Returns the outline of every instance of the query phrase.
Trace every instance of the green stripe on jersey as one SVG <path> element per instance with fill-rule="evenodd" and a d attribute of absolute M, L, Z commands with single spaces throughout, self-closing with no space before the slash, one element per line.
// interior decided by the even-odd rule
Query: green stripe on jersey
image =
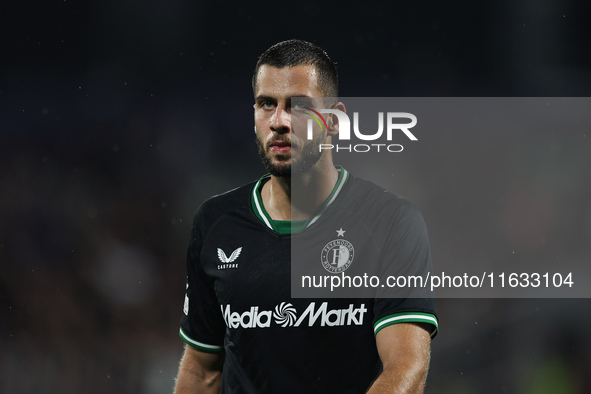
<path fill-rule="evenodd" d="M 179 335 L 186 343 L 199 350 L 207 352 L 219 352 L 224 350 L 222 346 L 212 345 L 197 341 L 191 338 L 184 332 L 182 328 L 181 328 L 179 332 Z"/>
<path fill-rule="evenodd" d="M 271 220 L 266 211 L 262 202 L 262 199 L 260 195 L 260 188 L 263 180 L 271 175 L 265 174 L 259 179 L 255 185 L 251 194 L 251 205 L 256 216 L 269 228 L 273 229 L 270 220 Z"/>
<path fill-rule="evenodd" d="M 417 323 L 426 323 L 434 326 L 435 330 L 431 334 L 432 339 L 438 332 L 438 320 L 433 314 L 416 312 L 405 312 L 401 313 L 389 315 L 378 320 L 374 325 L 374 336 L 383 328 L 393 324 L 410 322 Z"/>
<path fill-rule="evenodd" d="M 336 166 L 337 170 L 339 171 L 339 175 L 336 183 L 331 193 L 325 201 L 319 211 L 319 213 L 312 218 L 310 218 L 308 223 L 306 227 L 308 227 L 318 220 L 321 216 L 336 199 L 339 194 L 348 181 L 350 175 L 344 168 L 340 166 Z"/>
<path fill-rule="evenodd" d="M 256 216 L 269 228 L 280 234 L 284 234 L 299 233 L 317 221 L 328 208 L 336 199 L 340 192 L 347 182 L 350 176 L 346 170 L 340 166 L 336 166 L 339 174 L 336 184 L 328 197 L 324 202 L 316 215 L 304 221 L 287 221 L 273 220 L 265 209 L 260 192 L 261 186 L 264 179 L 271 176 L 268 174 L 262 176 L 255 185 L 251 194 L 251 205 Z"/>
<path fill-rule="evenodd" d="M 270 219 L 271 224 L 273 229 L 280 234 L 287 234 L 298 233 L 302 231 L 306 228 L 307 221 L 303 220 L 299 221 L 290 221 L 276 220 Z"/>

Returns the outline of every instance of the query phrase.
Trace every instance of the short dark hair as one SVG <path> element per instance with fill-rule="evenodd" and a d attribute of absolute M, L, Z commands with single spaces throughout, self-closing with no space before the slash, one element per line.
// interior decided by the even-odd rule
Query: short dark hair
<path fill-rule="evenodd" d="M 325 51 L 316 45 L 302 40 L 293 39 L 281 42 L 272 46 L 263 53 L 259 58 L 254 71 L 252 82 L 253 91 L 255 91 L 258 71 L 262 65 L 267 65 L 278 68 L 291 67 L 302 65 L 311 65 L 315 67 L 319 75 L 319 87 L 325 97 L 338 97 L 338 76 L 336 67 L 336 63 L 332 61 Z"/>

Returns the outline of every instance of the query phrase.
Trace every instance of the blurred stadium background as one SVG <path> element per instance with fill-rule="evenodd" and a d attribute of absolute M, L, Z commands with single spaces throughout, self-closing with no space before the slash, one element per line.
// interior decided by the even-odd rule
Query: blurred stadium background
<path fill-rule="evenodd" d="M 262 171 L 253 141 L 250 77 L 258 55 L 275 41 L 297 37 L 318 43 L 339 63 L 342 96 L 588 96 L 591 92 L 590 3 L 574 1 L 427 2 L 339 4 L 321 5 L 310 2 L 288 4 L 140 1 L 77 2 L 67 0 L 3 4 L 1 13 L 0 136 L 0 393 L 170 393 L 183 345 L 177 334 L 184 293 L 184 257 L 193 213 L 205 198 L 258 178 Z M 457 154 L 446 154 L 444 147 L 423 154 L 420 161 L 400 166 L 392 162 L 397 192 L 418 203 L 429 226 L 435 260 L 450 260 L 493 259 L 512 251 L 541 263 L 591 262 L 591 138 L 557 126 L 557 132 L 539 139 L 534 129 L 476 154 L 470 151 L 471 138 L 451 137 Z M 591 393 L 591 341 L 587 333 L 591 320 L 591 300 L 439 300 L 441 331 L 434 343 L 427 393 Z M 494 206 L 482 206 L 480 195 L 497 202 Z"/>

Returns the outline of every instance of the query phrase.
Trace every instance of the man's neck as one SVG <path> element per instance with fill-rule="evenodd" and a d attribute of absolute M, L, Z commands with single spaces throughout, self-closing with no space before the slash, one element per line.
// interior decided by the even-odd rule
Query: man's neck
<path fill-rule="evenodd" d="M 310 218 L 330 195 L 338 179 L 338 170 L 331 164 L 330 168 L 316 171 L 312 170 L 304 174 L 290 177 L 283 177 L 271 176 L 271 178 L 263 187 L 261 193 L 261 197 L 266 210 L 270 217 L 274 220 L 305 220 Z"/>

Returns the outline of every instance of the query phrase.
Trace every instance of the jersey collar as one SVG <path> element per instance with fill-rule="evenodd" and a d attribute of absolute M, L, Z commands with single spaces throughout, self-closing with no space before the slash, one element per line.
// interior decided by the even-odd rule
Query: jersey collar
<path fill-rule="evenodd" d="M 336 166 L 339 173 L 337 181 L 331 193 L 322 205 L 315 216 L 303 221 L 280 221 L 271 219 L 264 206 L 260 192 L 261 186 L 270 178 L 269 174 L 263 175 L 257 182 L 252 190 L 251 199 L 251 204 L 255 214 L 268 228 L 281 234 L 297 233 L 302 231 L 314 223 L 325 213 L 328 208 L 336 199 L 349 179 L 350 175 L 342 166 Z"/>

